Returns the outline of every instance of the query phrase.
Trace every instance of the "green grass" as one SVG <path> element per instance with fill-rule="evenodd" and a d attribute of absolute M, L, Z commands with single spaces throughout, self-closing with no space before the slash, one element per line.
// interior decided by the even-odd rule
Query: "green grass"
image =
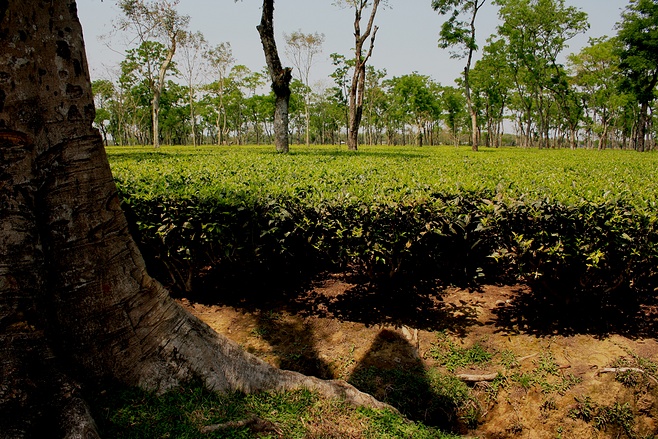
<path fill-rule="evenodd" d="M 470 409 L 478 407 L 467 385 L 451 374 L 442 373 L 432 368 L 427 369 L 419 365 L 412 367 L 385 369 L 374 367 L 367 367 L 356 370 L 348 381 L 357 388 L 374 396 L 378 399 L 394 406 L 403 414 L 411 419 L 448 430 L 457 430 L 465 424 L 472 428 L 476 427 L 480 412 L 471 414 Z"/>
<path fill-rule="evenodd" d="M 118 439 L 185 438 L 320 438 L 361 437 L 368 438 L 426 438 L 447 439 L 459 437 L 410 421 L 392 411 L 357 408 L 336 400 L 322 399 L 312 392 L 301 390 L 282 393 L 234 394 L 222 395 L 207 391 L 199 385 L 192 384 L 159 396 L 136 389 L 124 389 L 111 391 L 96 399 L 93 405 L 101 436 Z M 267 427 L 258 432 L 248 426 L 223 429 L 207 433 L 200 432 L 203 427 L 245 420 L 253 417 L 264 420 Z"/>
<path fill-rule="evenodd" d="M 573 419 L 579 419 L 590 424 L 597 430 L 610 431 L 612 437 L 622 437 L 635 438 L 639 437 L 635 431 L 635 416 L 631 407 L 628 403 L 615 402 L 609 405 L 600 405 L 593 402 L 589 396 L 579 397 L 575 398 L 576 402 L 575 406 L 570 410 L 568 415 Z M 645 437 L 655 437 L 653 435 Z"/>
<path fill-rule="evenodd" d="M 437 342 L 433 344 L 429 352 L 430 356 L 436 360 L 449 371 L 452 372 L 459 368 L 476 365 L 483 365 L 489 363 L 493 356 L 482 344 L 476 342 L 473 346 L 467 347 L 458 347 L 455 343 L 445 332 L 437 334 Z"/>
<path fill-rule="evenodd" d="M 569 204 L 583 201 L 596 202 L 622 198 L 638 207 L 655 209 L 658 191 L 654 182 L 658 180 L 658 154 L 614 150 L 604 151 L 580 150 L 541 150 L 514 148 L 488 149 L 475 153 L 465 148 L 443 147 L 362 147 L 356 154 L 335 146 L 294 147 L 289 155 L 279 155 L 269 146 L 240 146 L 222 147 L 163 147 L 156 151 L 149 147 L 107 147 L 113 172 L 121 187 L 129 184 L 134 195 L 149 197 L 155 195 L 187 197 L 262 197 L 287 197 L 313 204 L 321 201 L 339 203 L 355 199 L 365 203 L 415 201 L 431 198 L 438 193 L 452 195 L 467 192 L 487 192 L 494 195 L 531 200 L 548 199 Z"/>

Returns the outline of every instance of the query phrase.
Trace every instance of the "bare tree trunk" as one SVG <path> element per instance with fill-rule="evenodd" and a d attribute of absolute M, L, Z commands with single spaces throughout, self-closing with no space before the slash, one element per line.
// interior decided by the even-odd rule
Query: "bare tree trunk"
<path fill-rule="evenodd" d="M 635 150 L 639 152 L 645 152 L 645 145 L 647 128 L 648 108 L 648 103 L 642 102 L 639 116 L 638 121 L 638 126 L 635 135 Z"/>
<path fill-rule="evenodd" d="M 193 87 L 191 83 L 189 85 L 190 90 L 189 94 L 190 116 L 191 128 L 192 146 L 197 146 L 196 125 L 196 116 L 194 110 L 194 98 Z"/>
<path fill-rule="evenodd" d="M 349 108 L 348 127 L 347 140 L 348 150 L 354 151 L 358 150 L 358 137 L 359 129 L 362 117 L 362 105 L 359 105 L 359 96 L 360 98 L 359 90 L 362 90 L 363 81 L 361 78 L 360 71 L 355 71 L 354 77 L 350 91 Z"/>
<path fill-rule="evenodd" d="M 159 130 L 159 102 L 160 94 L 158 91 L 154 90 L 152 102 L 152 139 L 153 147 L 157 149 L 160 147 Z"/>
<path fill-rule="evenodd" d="M 0 71 L 4 72 L 0 84 L 0 256 L 0 422 L 0 435 L 4 437 L 97 437 L 93 422 L 79 393 L 78 383 L 109 379 L 162 392 L 198 376 L 208 388 L 220 391 L 245 391 L 285 389 L 302 386 L 319 390 L 323 395 L 344 396 L 353 403 L 382 407 L 380 403 L 343 382 L 324 381 L 271 367 L 215 332 L 178 306 L 163 287 L 146 273 L 144 262 L 128 231 L 99 132 L 91 127 L 95 114 L 81 30 L 74 0 L 51 1 L 46 9 L 40 0 L 24 0 L 20 2 L 0 2 Z"/>
<path fill-rule="evenodd" d="M 276 98 L 275 103 L 274 126 L 275 146 L 277 151 L 281 153 L 289 153 L 289 114 L 288 110 L 291 91 L 290 90 L 290 83 L 292 79 L 292 69 L 283 67 L 279 57 L 274 36 L 273 18 L 274 10 L 274 0 L 263 0 L 262 15 L 261 22 L 257 29 L 260 35 L 261 40 L 265 55 L 266 61 L 272 82 L 272 87 Z"/>
<path fill-rule="evenodd" d="M 153 144 L 154 148 L 160 148 L 159 133 L 159 123 L 160 103 L 160 99 L 164 86 L 166 73 L 170 66 L 176 50 L 176 39 L 173 35 L 170 40 L 170 46 L 168 50 L 166 58 L 160 68 L 158 78 L 153 91 L 152 106 L 152 114 Z"/>
<path fill-rule="evenodd" d="M 464 84 L 468 110 L 471 120 L 471 146 L 473 151 L 478 151 L 479 143 L 479 131 L 477 113 L 471 96 L 470 77 L 470 72 L 473 55 L 476 45 L 476 32 L 475 21 L 480 8 L 484 5 L 485 1 L 477 0 L 473 2 L 473 7 L 470 24 L 470 40 L 467 45 L 468 48 L 467 63 L 464 69 Z"/>
<path fill-rule="evenodd" d="M 354 72 L 350 88 L 348 127 L 347 140 L 348 150 L 356 151 L 358 148 L 358 134 L 363 112 L 363 103 L 365 88 L 366 64 L 371 55 L 374 48 L 375 39 L 378 27 L 373 24 L 380 0 L 373 0 L 370 17 L 365 32 L 361 35 L 361 20 L 363 10 L 367 4 L 366 0 L 355 2 L 355 19 L 354 24 L 355 46 L 355 59 Z M 367 54 L 364 57 L 363 50 L 364 43 L 370 36 L 370 46 Z"/>

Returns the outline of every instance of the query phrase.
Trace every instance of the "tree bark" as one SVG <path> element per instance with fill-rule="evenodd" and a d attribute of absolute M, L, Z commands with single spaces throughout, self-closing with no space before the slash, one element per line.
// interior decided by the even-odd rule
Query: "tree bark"
<path fill-rule="evenodd" d="M 366 0 L 361 0 L 355 3 L 355 17 L 354 24 L 355 46 L 355 60 L 354 71 L 350 88 L 348 127 L 347 140 L 348 150 L 354 151 L 358 150 L 358 135 L 363 112 L 363 103 L 365 88 L 366 64 L 371 55 L 374 48 L 375 39 L 378 27 L 373 24 L 380 0 L 374 0 L 372 6 L 370 17 L 365 30 L 362 35 L 361 30 L 361 23 L 362 13 L 367 4 Z M 363 46 L 370 36 L 370 46 L 366 55 L 363 54 Z"/>
<path fill-rule="evenodd" d="M 485 1 L 475 0 L 473 4 L 472 14 L 470 24 L 470 38 L 468 46 L 467 64 L 464 69 L 464 84 L 468 110 L 471 120 L 471 144 L 472 150 L 477 152 L 479 148 L 479 132 L 477 112 L 472 100 L 470 82 L 470 73 L 473 55 L 475 49 L 476 39 L 476 32 L 475 21 L 480 8 L 484 5 Z"/>
<path fill-rule="evenodd" d="M 292 79 L 292 69 L 283 67 L 279 57 L 274 35 L 273 19 L 274 9 L 274 0 L 263 0 L 262 15 L 261 22 L 257 29 L 259 33 L 272 83 L 272 88 L 275 94 L 275 105 L 274 124 L 275 146 L 277 152 L 284 153 L 289 153 L 289 101 L 291 93 L 290 87 L 290 83 Z"/>
<path fill-rule="evenodd" d="M 324 381 L 268 366 L 178 307 L 163 287 L 146 273 L 143 259 L 131 237 L 119 201 L 99 132 L 91 127 L 95 114 L 83 40 L 74 0 L 27 0 L 0 3 L 0 221 L 0 414 L 0 437 L 97 437 L 93 422 L 79 393 L 79 384 L 111 379 L 161 392 L 194 378 L 200 378 L 208 388 L 221 391 L 281 390 L 304 386 L 332 396 L 343 396 L 354 403 L 383 408 L 382 404 L 343 382 Z"/>
<path fill-rule="evenodd" d="M 170 45 L 167 51 L 166 59 L 160 67 L 157 81 L 153 90 L 152 107 L 152 114 L 153 144 L 154 148 L 160 148 L 159 133 L 159 123 L 160 103 L 160 99 L 165 83 L 165 79 L 166 73 L 170 66 L 176 50 L 176 36 L 175 33 L 170 36 Z"/>

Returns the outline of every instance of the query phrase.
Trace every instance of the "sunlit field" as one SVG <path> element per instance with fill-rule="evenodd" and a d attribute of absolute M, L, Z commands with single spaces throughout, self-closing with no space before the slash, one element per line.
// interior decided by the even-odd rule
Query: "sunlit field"
<path fill-rule="evenodd" d="M 154 151 L 152 147 L 107 147 L 113 172 L 119 185 L 134 196 L 145 197 L 156 195 L 167 197 L 291 197 L 305 202 L 359 200 L 366 203 L 428 200 L 438 194 L 448 195 L 477 192 L 487 196 L 551 200 L 566 203 L 585 201 L 594 202 L 622 199 L 638 207 L 653 209 L 656 205 L 658 173 L 658 154 L 613 150 L 602 151 L 582 150 L 543 150 L 514 148 L 486 149 L 476 153 L 466 148 L 444 147 L 363 147 L 357 152 L 348 152 L 341 146 L 293 146 L 290 155 L 278 155 L 271 146 L 164 147 Z"/>

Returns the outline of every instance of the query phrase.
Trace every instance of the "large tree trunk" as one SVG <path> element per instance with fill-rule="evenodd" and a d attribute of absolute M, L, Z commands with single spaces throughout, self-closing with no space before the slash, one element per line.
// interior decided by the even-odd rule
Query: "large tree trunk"
<path fill-rule="evenodd" d="M 279 57 L 274 36 L 273 18 L 274 8 L 274 0 L 263 0 L 262 15 L 261 22 L 257 29 L 259 33 L 264 51 L 268 68 L 272 82 L 272 87 L 276 98 L 275 103 L 274 126 L 275 145 L 277 152 L 284 153 L 289 153 L 289 115 L 288 111 L 290 95 L 291 95 L 290 84 L 292 77 L 292 69 L 283 67 Z"/>
<path fill-rule="evenodd" d="M 214 331 L 178 306 L 159 283 L 147 275 L 141 255 L 130 236 L 98 131 L 92 128 L 95 112 L 75 1 L 26 0 L 0 3 L 0 249 L 0 437 L 96 437 L 93 422 L 78 394 L 78 384 L 110 379 L 162 392 L 198 376 L 208 388 L 220 391 L 238 390 L 247 391 L 283 389 L 306 386 L 327 395 L 342 396 L 355 403 L 378 406 L 382 404 L 342 382 L 324 381 L 273 368 Z"/>
<path fill-rule="evenodd" d="M 473 55 L 476 45 L 476 30 L 475 23 L 477 15 L 480 9 L 485 4 L 486 0 L 481 1 L 477 0 L 472 3 L 472 12 L 470 24 L 470 40 L 467 45 L 468 50 L 467 61 L 464 71 L 464 83 L 468 109 L 471 120 L 471 146 L 473 151 L 478 151 L 479 141 L 479 130 L 477 112 L 473 103 L 470 84 L 470 72 Z"/>

